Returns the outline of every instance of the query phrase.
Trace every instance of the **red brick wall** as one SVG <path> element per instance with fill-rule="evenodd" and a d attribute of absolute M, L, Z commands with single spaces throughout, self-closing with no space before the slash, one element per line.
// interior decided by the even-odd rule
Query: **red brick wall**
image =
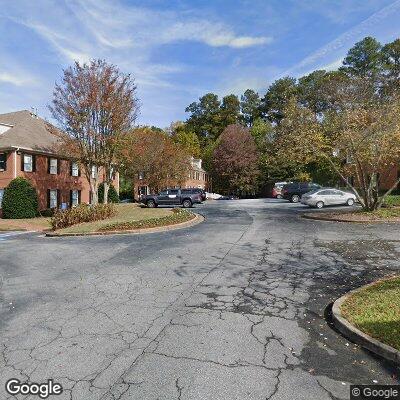
<path fill-rule="evenodd" d="M 70 190 L 81 190 L 81 203 L 89 203 L 90 199 L 90 188 L 89 183 L 85 176 L 83 171 L 80 171 L 81 176 L 77 177 L 71 176 L 70 171 L 70 161 L 59 159 L 59 173 L 55 175 L 48 173 L 48 156 L 36 154 L 36 167 L 35 172 L 26 172 L 21 170 L 21 159 L 23 154 L 17 154 L 13 152 L 8 155 L 7 162 L 7 170 L 3 172 L 0 171 L 0 189 L 6 187 L 12 179 L 19 176 L 28 179 L 37 188 L 39 203 L 39 208 L 42 210 L 48 208 L 48 189 L 58 189 L 60 194 L 59 199 L 59 203 L 70 203 Z M 119 177 L 117 173 L 113 184 L 118 192 L 119 188 Z M 14 157 L 16 157 L 16 173 L 14 167 L 15 163 Z M 100 169 L 99 174 L 103 173 Z M 32 154 L 27 151 L 26 154 Z"/>

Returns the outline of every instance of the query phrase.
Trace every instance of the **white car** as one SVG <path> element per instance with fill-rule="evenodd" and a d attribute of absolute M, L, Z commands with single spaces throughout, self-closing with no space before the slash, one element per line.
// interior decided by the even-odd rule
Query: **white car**
<path fill-rule="evenodd" d="M 356 196 L 352 193 L 346 192 L 336 189 L 327 188 L 323 188 L 306 193 L 301 198 L 302 205 L 303 204 L 321 209 L 325 206 L 332 205 L 346 205 L 350 206 L 354 205 L 356 200 Z"/>

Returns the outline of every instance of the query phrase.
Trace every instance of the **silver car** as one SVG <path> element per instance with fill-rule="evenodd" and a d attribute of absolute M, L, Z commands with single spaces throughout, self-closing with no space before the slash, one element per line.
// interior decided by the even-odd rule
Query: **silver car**
<path fill-rule="evenodd" d="M 345 192 L 337 189 L 324 188 L 312 191 L 305 194 L 300 198 L 302 203 L 311 207 L 322 208 L 329 205 L 346 205 L 350 206 L 354 205 L 356 200 L 356 196 L 352 193 Z"/>

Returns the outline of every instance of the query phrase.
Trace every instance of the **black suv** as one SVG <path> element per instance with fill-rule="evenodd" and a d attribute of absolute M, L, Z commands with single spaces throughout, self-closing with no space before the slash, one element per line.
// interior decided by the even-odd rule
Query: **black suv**
<path fill-rule="evenodd" d="M 288 184 L 283 186 L 282 191 L 282 197 L 287 200 L 293 203 L 296 203 L 300 201 L 302 195 L 308 192 L 322 188 L 317 184 L 309 182 L 299 182 L 295 183 Z"/>

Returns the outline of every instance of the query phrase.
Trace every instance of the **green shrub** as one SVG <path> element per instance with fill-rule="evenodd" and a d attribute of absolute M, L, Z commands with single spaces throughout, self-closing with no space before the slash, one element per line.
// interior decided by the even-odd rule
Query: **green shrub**
<path fill-rule="evenodd" d="M 59 209 L 55 211 L 51 221 L 52 228 L 53 230 L 65 228 L 79 223 L 88 222 L 106 219 L 116 215 L 117 210 L 113 204 L 102 204 L 92 205 L 82 204 L 75 207 L 69 209 L 63 210 Z"/>
<path fill-rule="evenodd" d="M 384 201 L 384 206 L 389 207 L 396 207 L 400 206 L 400 196 L 398 195 L 390 195 L 386 197 Z"/>
<path fill-rule="evenodd" d="M 196 215 L 186 210 L 180 209 L 173 209 L 172 214 L 163 217 L 153 218 L 143 220 L 122 222 L 117 222 L 105 225 L 99 228 L 99 231 L 110 231 L 129 230 L 149 228 L 172 225 L 185 222 L 190 220 L 194 218 Z"/>
<path fill-rule="evenodd" d="M 54 211 L 56 211 L 52 208 L 48 208 L 43 210 L 42 211 L 41 209 L 39 213 L 41 217 L 52 217 L 54 215 Z"/>
<path fill-rule="evenodd" d="M 119 203 L 119 196 L 114 186 L 111 184 L 109 188 L 108 195 L 108 203 Z M 104 183 L 101 183 L 99 186 L 98 191 L 98 195 L 99 203 L 103 203 L 104 201 Z"/>
<path fill-rule="evenodd" d="M 28 180 L 19 176 L 18 178 L 13 179 L 5 190 L 2 203 L 2 217 L 8 219 L 35 218 L 38 214 L 38 198 L 36 190 Z"/>

